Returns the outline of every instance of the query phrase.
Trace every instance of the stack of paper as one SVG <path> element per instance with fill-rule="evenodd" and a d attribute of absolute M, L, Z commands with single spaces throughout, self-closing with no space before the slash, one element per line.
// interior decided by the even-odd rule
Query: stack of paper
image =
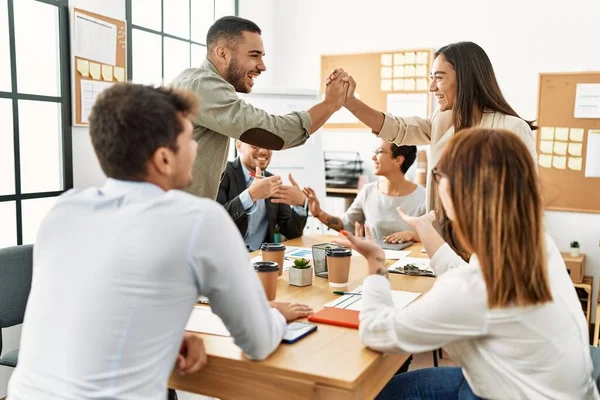
<path fill-rule="evenodd" d="M 422 275 L 431 276 L 435 276 L 434 272 L 430 266 L 430 260 L 425 258 L 404 257 L 400 259 L 390 266 L 388 269 L 389 272 L 398 273 L 403 273 L 410 274 L 410 272 L 406 273 L 404 270 L 405 266 L 410 264 L 418 268 Z"/>

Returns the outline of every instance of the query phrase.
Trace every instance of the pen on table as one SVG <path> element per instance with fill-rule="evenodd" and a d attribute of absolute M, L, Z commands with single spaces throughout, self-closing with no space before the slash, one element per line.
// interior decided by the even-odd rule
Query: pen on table
<path fill-rule="evenodd" d="M 343 295 L 362 295 L 362 293 L 347 292 L 341 291 L 333 291 L 334 294 Z"/>

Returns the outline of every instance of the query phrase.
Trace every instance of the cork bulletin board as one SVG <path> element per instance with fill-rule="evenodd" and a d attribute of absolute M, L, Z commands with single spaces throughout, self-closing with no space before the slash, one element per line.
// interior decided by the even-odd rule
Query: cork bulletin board
<path fill-rule="evenodd" d="M 125 82 L 127 74 L 126 67 L 126 21 L 118 20 L 76 8 L 71 8 L 72 31 L 71 45 L 73 80 L 73 125 L 78 126 L 88 126 L 88 117 L 96 98 L 101 91 L 118 82 Z"/>
<path fill-rule="evenodd" d="M 429 77 L 433 54 L 433 49 L 409 49 L 368 53 L 333 55 L 321 55 L 321 90 L 324 94 L 326 78 L 334 68 L 342 68 L 353 76 L 357 84 L 356 93 L 361 100 L 373 108 L 396 115 L 425 117 L 431 113 L 432 105 L 432 98 L 429 89 Z M 354 129 L 363 129 L 367 127 L 359 121 L 346 109 L 336 112 L 324 126 L 325 128 Z"/>
<path fill-rule="evenodd" d="M 600 72 L 581 72 L 579 73 L 542 73 L 539 78 L 538 129 L 536 136 L 539 172 L 546 209 L 580 212 L 600 213 Z"/>

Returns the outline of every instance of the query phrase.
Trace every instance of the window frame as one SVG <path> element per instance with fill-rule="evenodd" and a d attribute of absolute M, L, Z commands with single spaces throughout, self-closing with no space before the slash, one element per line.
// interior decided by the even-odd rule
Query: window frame
<path fill-rule="evenodd" d="M 20 0 L 7 0 L 9 49 L 11 74 L 11 92 L 0 91 L 0 98 L 11 100 L 13 123 L 13 136 L 14 170 L 15 187 L 14 194 L 0 195 L 0 203 L 15 201 L 16 233 L 17 245 L 23 245 L 23 201 L 33 199 L 56 197 L 73 187 L 73 169 L 71 113 L 70 50 L 69 27 L 69 11 L 68 0 L 33 0 L 40 3 L 56 6 L 58 10 L 59 63 L 60 71 L 59 75 L 61 92 L 59 96 L 52 96 L 21 93 L 18 90 L 14 2 Z M 19 100 L 29 100 L 61 104 L 61 124 L 62 176 L 63 190 L 28 193 L 22 193 L 20 145 Z"/>
<path fill-rule="evenodd" d="M 206 44 L 192 40 L 192 17 L 191 12 L 192 0 L 188 0 L 189 11 L 189 37 L 188 39 L 164 32 L 164 18 L 165 0 L 161 0 L 161 27 L 160 31 L 134 24 L 132 12 L 132 0 L 126 0 L 127 39 L 127 81 L 133 81 L 133 70 L 135 66 L 133 62 L 133 55 L 132 51 L 133 45 L 133 29 L 161 36 L 161 77 L 164 85 L 165 59 L 164 39 L 167 38 L 187 42 L 190 46 L 190 61 L 192 58 L 192 45 L 198 45 L 206 48 Z M 238 16 L 239 12 L 239 0 L 235 0 L 234 4 L 235 10 L 235 15 Z M 213 0 L 213 10 L 216 10 L 216 2 L 220 0 Z"/>

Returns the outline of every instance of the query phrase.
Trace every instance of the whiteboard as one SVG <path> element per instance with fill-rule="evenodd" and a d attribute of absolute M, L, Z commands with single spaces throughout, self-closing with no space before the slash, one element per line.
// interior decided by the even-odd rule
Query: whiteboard
<path fill-rule="evenodd" d="M 287 174 L 291 173 L 298 184 L 302 187 L 308 186 L 314 189 L 320 199 L 325 199 L 326 195 L 322 140 L 322 128 L 313 133 L 304 145 L 281 151 L 274 151 L 267 171 L 281 176 L 284 184 L 290 184 Z M 262 90 L 239 96 L 247 102 L 270 113 L 279 115 L 297 111 L 305 111 L 321 101 L 317 91 L 281 90 Z"/>

